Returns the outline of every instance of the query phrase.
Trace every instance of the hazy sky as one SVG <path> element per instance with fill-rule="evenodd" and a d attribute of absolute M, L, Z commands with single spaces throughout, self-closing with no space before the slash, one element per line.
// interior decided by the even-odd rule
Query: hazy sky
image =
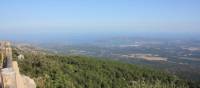
<path fill-rule="evenodd" d="M 97 32 L 101 33 L 106 32 L 130 32 L 141 31 L 148 32 L 157 31 L 180 32 L 200 32 L 200 0 L 0 0 L 0 35 L 10 35 L 14 34 L 18 35 L 23 34 L 38 34 L 59 33 L 82 32 Z"/>

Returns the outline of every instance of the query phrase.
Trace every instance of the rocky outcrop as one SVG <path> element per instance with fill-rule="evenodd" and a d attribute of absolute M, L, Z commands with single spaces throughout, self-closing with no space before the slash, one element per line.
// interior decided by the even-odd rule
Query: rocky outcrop
<path fill-rule="evenodd" d="M 3 41 L 5 42 L 0 42 L 0 56 L 1 54 L 0 59 L 1 62 L 0 67 L 1 69 L 0 76 L 1 74 L 0 79 L 0 88 L 36 88 L 36 86 L 34 80 L 27 76 L 22 75 L 20 74 L 18 65 L 16 61 L 12 61 L 12 50 L 9 42 L 7 42 Z"/>
<path fill-rule="evenodd" d="M 34 80 L 27 76 L 23 75 L 20 74 L 19 71 L 18 65 L 16 61 L 13 61 L 13 68 L 16 73 L 16 77 L 17 81 L 16 84 L 17 82 L 17 88 L 36 88 L 36 86 Z"/>

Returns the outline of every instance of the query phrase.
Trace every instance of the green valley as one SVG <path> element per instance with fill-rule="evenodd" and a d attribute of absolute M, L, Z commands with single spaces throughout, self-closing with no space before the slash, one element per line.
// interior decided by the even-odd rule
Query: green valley
<path fill-rule="evenodd" d="M 24 53 L 25 57 L 25 59 L 17 60 L 19 64 L 20 70 L 23 74 L 27 75 L 34 79 L 38 87 L 39 88 L 189 88 L 189 86 L 187 82 L 173 75 L 163 72 L 151 69 L 151 68 L 142 67 L 131 64 L 127 64 L 115 61 L 103 60 L 97 60 L 96 58 L 84 56 L 64 56 L 54 55 L 42 54 Z M 17 52 L 15 51 L 14 55 L 12 56 L 16 57 Z"/>

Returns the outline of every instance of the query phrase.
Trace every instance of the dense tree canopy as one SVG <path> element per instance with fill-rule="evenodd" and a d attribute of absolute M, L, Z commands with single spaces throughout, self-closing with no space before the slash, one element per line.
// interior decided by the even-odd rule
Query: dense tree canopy
<path fill-rule="evenodd" d="M 35 80 L 38 87 L 39 88 L 188 88 L 188 86 L 186 82 L 182 80 L 175 76 L 170 75 L 166 73 L 147 68 L 137 66 L 129 64 L 122 63 L 114 61 L 98 60 L 92 57 L 80 56 L 66 56 L 50 55 L 34 54 L 28 53 L 26 54 L 25 55 L 25 59 L 21 60 L 18 60 L 20 71 L 24 74 L 30 76 Z"/>

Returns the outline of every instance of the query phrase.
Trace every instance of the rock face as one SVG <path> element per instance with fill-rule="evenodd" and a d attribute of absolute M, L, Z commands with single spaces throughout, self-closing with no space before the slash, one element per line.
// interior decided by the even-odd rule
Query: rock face
<path fill-rule="evenodd" d="M 36 88 L 36 86 L 34 80 L 30 78 L 27 76 L 22 76 L 23 81 L 24 83 L 24 87 L 22 88 Z M 20 88 L 20 87 L 19 86 L 19 88 Z"/>
<path fill-rule="evenodd" d="M 36 86 L 34 80 L 27 76 L 21 75 L 20 76 L 18 65 L 16 61 L 13 61 L 13 68 L 16 73 L 15 72 L 17 83 L 16 81 L 17 87 L 18 88 L 36 88 Z"/>
<path fill-rule="evenodd" d="M 12 50 L 9 42 L 2 41 L 4 42 L 0 42 L 0 59 L 1 63 L 0 66 L 1 69 L 0 76 L 1 74 L 0 79 L 0 88 L 36 88 L 36 86 L 34 80 L 26 76 L 20 74 L 17 62 L 16 61 L 12 61 Z"/>
<path fill-rule="evenodd" d="M 1 77 L 2 81 L 2 88 L 17 88 L 16 78 L 16 74 L 12 68 L 5 68 L 1 70 L 1 75 L 2 79 Z"/>

